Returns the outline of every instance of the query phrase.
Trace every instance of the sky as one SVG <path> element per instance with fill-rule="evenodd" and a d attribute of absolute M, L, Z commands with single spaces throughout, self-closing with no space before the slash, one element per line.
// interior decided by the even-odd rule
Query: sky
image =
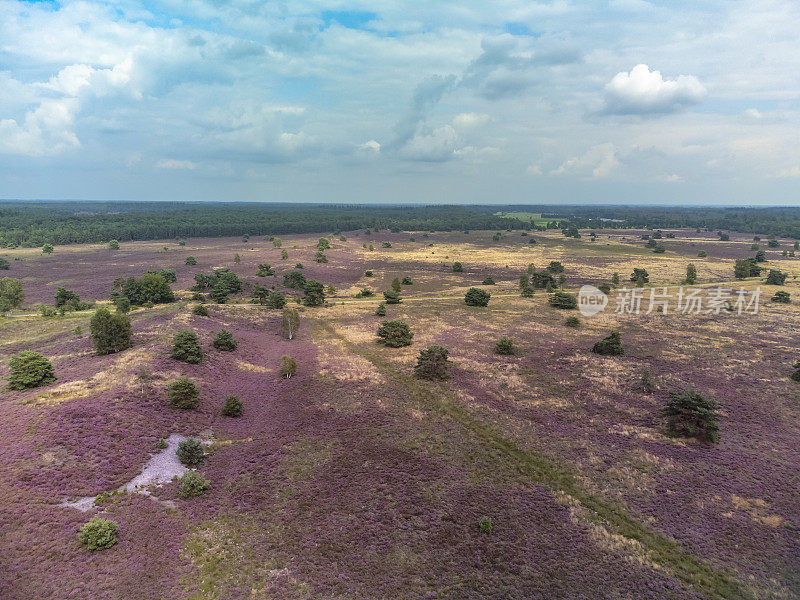
<path fill-rule="evenodd" d="M 466 203 L 699 204 L 800 205 L 800 5 L 796 0 L 600 1 L 460 0 L 456 2 L 388 0 L 341 2 L 214 0 L 16 2 L 0 0 L 0 198 L 48 199 Z"/>

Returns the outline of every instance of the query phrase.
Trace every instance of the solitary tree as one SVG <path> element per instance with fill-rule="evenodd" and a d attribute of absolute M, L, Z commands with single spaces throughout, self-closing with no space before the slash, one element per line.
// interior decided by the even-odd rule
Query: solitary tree
<path fill-rule="evenodd" d="M 479 288 L 470 288 L 465 295 L 465 303 L 470 306 L 487 306 L 490 300 L 491 294 Z"/>
<path fill-rule="evenodd" d="M 577 309 L 577 298 L 573 295 L 565 292 L 557 291 L 550 296 L 548 301 L 550 306 L 562 309 Z"/>
<path fill-rule="evenodd" d="M 385 346 L 396 348 L 411 345 L 413 336 L 407 323 L 398 319 L 393 320 L 384 321 L 378 329 L 377 334 Z"/>
<path fill-rule="evenodd" d="M 686 276 L 683 283 L 689 285 L 694 285 L 697 280 L 697 272 L 696 268 L 693 263 L 688 263 L 686 270 Z"/>
<path fill-rule="evenodd" d="M 174 336 L 173 341 L 172 358 L 184 362 L 191 364 L 196 364 L 201 362 L 203 355 L 196 333 L 186 330 L 180 330 Z"/>
<path fill-rule="evenodd" d="M 25 390 L 39 387 L 50 384 L 56 380 L 51 362 L 44 356 L 34 351 L 27 350 L 14 354 L 9 360 L 10 372 L 8 388 L 12 390 Z"/>
<path fill-rule="evenodd" d="M 281 325 L 281 335 L 287 339 L 292 340 L 299 328 L 300 320 L 299 312 L 295 309 L 286 307 L 283 311 Z"/>
<path fill-rule="evenodd" d="M 778 290 L 771 298 L 771 302 L 784 303 L 791 303 L 790 297 L 790 293 L 782 290 Z"/>
<path fill-rule="evenodd" d="M 396 292 L 393 290 L 388 290 L 383 293 L 386 304 L 397 304 L 402 303 L 398 292 Z"/>
<path fill-rule="evenodd" d="M 90 320 L 90 330 L 96 351 L 98 355 L 106 355 L 130 348 L 132 331 L 129 317 L 125 313 L 118 311 L 112 314 L 107 308 L 99 308 Z"/>
<path fill-rule="evenodd" d="M 386 304 L 385 302 L 381 302 L 378 306 L 375 312 L 375 315 L 378 316 L 382 317 L 386 316 Z"/>
<path fill-rule="evenodd" d="M 295 358 L 284 355 L 281 359 L 280 367 L 279 371 L 282 376 L 288 379 L 292 377 L 297 371 L 297 364 Z"/>
<path fill-rule="evenodd" d="M 204 451 L 202 443 L 198 438 L 191 437 L 180 442 L 176 453 L 178 458 L 182 464 L 189 466 L 197 466 L 202 463 L 204 456 Z"/>
<path fill-rule="evenodd" d="M 787 275 L 788 274 L 771 268 L 765 281 L 765 284 L 770 285 L 784 285 Z"/>
<path fill-rule="evenodd" d="M 238 343 L 227 329 L 222 329 L 215 337 L 212 343 L 213 347 L 219 350 L 226 351 L 232 351 L 236 349 L 238 345 Z"/>
<path fill-rule="evenodd" d="M 400 293 L 401 289 L 402 289 L 400 280 L 397 277 L 393 279 L 391 286 L 393 291 Z"/>
<path fill-rule="evenodd" d="M 168 394 L 171 406 L 182 409 L 193 409 L 197 407 L 199 403 L 199 390 L 192 380 L 185 376 L 181 376 L 168 385 Z"/>
<path fill-rule="evenodd" d="M 717 413 L 718 405 L 715 401 L 705 398 L 700 394 L 692 390 L 680 392 L 670 392 L 670 398 L 660 413 L 667 418 L 667 427 L 671 434 L 696 438 L 713 443 L 718 441 L 719 435 L 718 417 Z"/>
<path fill-rule="evenodd" d="M 325 302 L 325 293 L 324 286 L 321 282 L 314 280 L 307 280 L 307 281 L 304 287 L 304 292 L 303 303 L 307 306 L 314 307 L 323 305 Z"/>
<path fill-rule="evenodd" d="M 196 258 L 192 256 L 188 256 L 185 260 L 185 264 L 191 266 L 195 266 L 197 263 Z"/>
<path fill-rule="evenodd" d="M 515 347 L 514 343 L 512 339 L 507 337 L 501 337 L 498 341 L 495 346 L 495 353 L 501 355 L 511 355 L 515 354 Z"/>
<path fill-rule="evenodd" d="M 49 254 L 53 253 L 54 249 L 53 245 L 47 243 L 45 244 L 44 244 L 42 248 L 42 252 L 45 254 Z"/>
<path fill-rule="evenodd" d="M 222 416 L 237 417 L 241 416 L 242 412 L 243 405 L 240 399 L 236 396 L 228 395 L 222 410 Z"/>
<path fill-rule="evenodd" d="M 415 375 L 420 378 L 431 380 L 445 380 L 449 378 L 448 369 L 450 362 L 448 359 L 449 349 L 439 345 L 432 345 L 420 351 L 415 368 Z"/>
<path fill-rule="evenodd" d="M 621 344 L 621 335 L 619 331 L 612 331 L 608 336 L 595 343 L 591 351 L 600 355 L 605 355 L 616 356 L 624 354 L 624 350 Z"/>
<path fill-rule="evenodd" d="M 641 286 L 649 282 L 649 275 L 646 269 L 642 268 L 634 268 L 633 272 L 630 277 L 630 281 L 636 282 L 637 286 Z"/>
<path fill-rule="evenodd" d="M 114 239 L 108 243 L 109 250 L 119 250 L 120 248 L 120 244 L 118 240 Z"/>
<path fill-rule="evenodd" d="M 0 313 L 4 313 L 14 308 L 21 306 L 25 298 L 20 280 L 15 278 L 5 277 L 0 280 Z"/>

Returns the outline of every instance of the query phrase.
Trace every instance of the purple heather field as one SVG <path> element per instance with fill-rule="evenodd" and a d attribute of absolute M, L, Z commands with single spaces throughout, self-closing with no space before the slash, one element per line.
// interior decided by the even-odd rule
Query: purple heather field
<path fill-rule="evenodd" d="M 571 240 L 554 231 L 533 234 L 536 244 L 514 232 L 427 233 L 345 232 L 346 241 L 332 236 L 327 264 L 314 262 L 318 235 L 283 235 L 281 249 L 268 240 L 231 238 L 123 243 L 117 252 L 100 245 L 57 247 L 51 256 L 29 248 L 2 251 L 12 268 L 3 274 L 21 279 L 27 300 L 18 317 L 0 318 L 0 378 L 9 376 L 8 358 L 21 350 L 35 350 L 52 361 L 57 381 L 29 391 L 0 390 L 0 600 L 252 599 L 690 599 L 743 598 L 787 600 L 800 597 L 800 384 L 789 379 L 798 356 L 798 283 L 791 274 L 784 288 L 794 300 L 787 304 L 768 301 L 777 288 L 756 280 L 733 282 L 733 260 L 751 255 L 752 236 L 734 234 L 724 243 L 712 233 L 676 229 L 660 255 L 645 249 L 641 231 L 609 229 Z M 759 314 L 616 314 L 612 309 L 590 318 L 549 306 L 545 291 L 521 298 L 517 282 L 531 263 L 540 270 L 552 260 L 564 263 L 567 290 L 610 281 L 614 272 L 628 282 L 633 268 L 647 268 L 652 286 L 678 286 L 690 261 L 697 266 L 698 283 L 764 289 Z M 148 269 L 175 269 L 177 302 L 131 311 L 132 348 L 97 357 L 89 332 L 90 312 L 47 318 L 36 316 L 38 303 L 50 304 L 59 285 L 90 301 L 107 302 L 114 278 L 139 276 Z M 197 435 L 208 442 L 200 471 L 211 483 L 204 495 L 181 500 L 176 480 L 140 493 L 112 493 L 86 513 L 59 503 L 115 490 L 132 479 L 170 434 Z M 720 405 L 720 440 L 715 444 L 668 435 L 659 411 L 672 391 L 693 388 Z M 403 303 L 387 306 L 387 319 L 403 319 L 414 334 L 412 345 L 395 349 L 376 344 L 378 299 L 353 297 L 366 286 L 379 294 L 405 275 L 414 282 L 402 288 Z M 240 275 L 245 290 L 224 305 L 207 302 L 208 316 L 193 315 L 193 276 L 223 266 Z M 276 286 L 300 312 L 301 328 L 292 341 L 280 336 L 281 311 L 247 304 L 254 284 Z M 292 303 L 301 293 L 282 287 L 283 275 L 300 262 L 305 276 L 331 286 L 328 307 L 305 307 Z M 78 530 L 94 513 L 118 523 L 118 542 L 107 550 L 89 552 L 77 539 Z M 450 349 L 449 380 L 432 383 L 412 376 L 419 351 L 434 343 Z M 185 374 L 200 387 L 200 405 L 191 411 L 170 408 L 166 385 Z M 194 366 L 170 358 L 173 334 L 185 328 L 197 333 L 205 358 Z M 623 356 L 597 356 L 589 350 L 614 328 L 622 333 Z M 769 247 L 767 267 L 800 274 L 800 261 Z M 462 297 L 474 285 L 493 293 L 488 307 L 467 306 Z M 239 343 L 232 353 L 214 349 L 211 341 L 225 327 Z M 221 416 L 227 394 L 241 398 L 241 417 Z M 286 380 L 278 370 L 282 355 L 295 357 L 298 374 Z M 515 355 L 495 355 L 494 344 L 502 335 L 515 340 Z M 271 263 L 277 277 L 257 277 L 259 263 Z M 579 315 L 580 327 L 565 327 L 565 317 Z M 478 527 L 483 517 L 491 518 L 491 532 Z M 641 385 L 645 369 L 654 387 Z M 497 284 L 480 285 L 490 275 Z"/>

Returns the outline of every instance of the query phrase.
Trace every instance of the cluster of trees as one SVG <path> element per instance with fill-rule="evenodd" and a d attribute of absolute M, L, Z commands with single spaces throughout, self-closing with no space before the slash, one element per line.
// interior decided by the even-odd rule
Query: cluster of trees
<path fill-rule="evenodd" d="M 114 280 L 110 297 L 113 302 L 118 305 L 123 298 L 127 301 L 128 305 L 142 306 L 150 304 L 168 303 L 174 301 L 174 295 L 163 273 L 150 271 L 146 273 L 139 279 L 133 277 L 127 278 L 118 278 Z"/>
<path fill-rule="evenodd" d="M 217 269 L 208 274 L 204 273 L 198 273 L 194 277 L 196 283 L 191 289 L 198 292 L 208 291 L 211 298 L 216 302 L 221 304 L 226 302 L 229 296 L 242 291 L 242 283 L 239 277 L 227 268 L 223 269 Z"/>
<path fill-rule="evenodd" d="M 0 247 L 36 247 L 45 244 L 59 244 L 198 237 L 242 236 L 243 241 L 251 235 L 270 235 L 279 248 L 281 243 L 274 235 L 366 229 L 399 231 L 404 230 L 446 231 L 469 229 L 493 229 L 509 227 L 509 220 L 495 214 L 497 207 L 429 206 L 307 205 L 292 203 L 196 203 L 66 202 L 5 202 L 0 205 Z"/>

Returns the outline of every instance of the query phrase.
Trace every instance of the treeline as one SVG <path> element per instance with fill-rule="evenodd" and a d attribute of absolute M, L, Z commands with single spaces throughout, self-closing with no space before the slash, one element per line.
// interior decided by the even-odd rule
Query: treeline
<path fill-rule="evenodd" d="M 229 236 L 335 232 L 362 229 L 420 230 L 441 231 L 464 229 L 505 229 L 510 226 L 509 220 L 495 215 L 496 207 L 438 206 L 388 206 L 234 203 L 163 203 L 50 201 L 34 202 L 0 202 L 0 246 L 41 246 L 47 243 L 57 245 L 76 243 Z"/>
<path fill-rule="evenodd" d="M 800 239 L 800 207 L 767 207 L 763 208 L 747 207 L 656 207 L 634 206 L 541 206 L 527 208 L 531 212 L 541 212 L 544 218 L 569 220 L 571 226 L 583 229 L 602 228 L 648 228 L 652 229 L 691 228 L 709 229 L 713 231 L 726 230 L 770 236 L 777 236 L 795 239 Z"/>
<path fill-rule="evenodd" d="M 239 203 L 183 203 L 46 201 L 36 202 L 8 201 L 0 203 L 0 247 L 58 245 L 76 243 L 254 235 L 276 235 L 298 233 L 325 233 L 363 229 L 403 231 L 408 230 L 424 231 L 533 229 L 532 223 L 504 217 L 495 214 L 519 211 L 541 214 L 555 227 L 565 227 L 568 220 L 570 229 L 623 228 L 704 228 L 800 239 L 800 208 L 783 207 L 763 208 L 725 208 L 614 206 L 492 205 L 458 206 L 452 205 L 418 206 L 338 205 Z"/>

